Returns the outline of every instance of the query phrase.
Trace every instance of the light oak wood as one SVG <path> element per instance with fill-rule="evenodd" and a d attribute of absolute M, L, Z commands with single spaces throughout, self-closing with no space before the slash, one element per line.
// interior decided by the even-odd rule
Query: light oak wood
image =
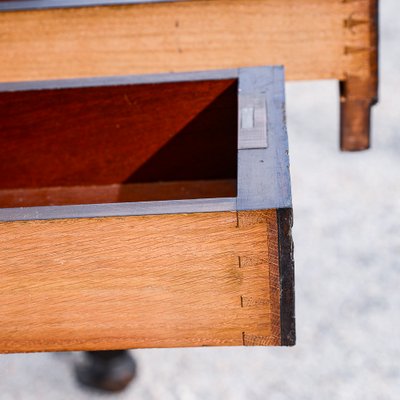
<path fill-rule="evenodd" d="M 280 323 L 280 293 L 277 214 L 275 210 L 262 211 L 146 216 L 115 218 L 36 221 L 0 223 L 0 352 L 50 351 L 156 347 L 226 345 L 277 345 L 281 344 Z"/>
<path fill-rule="evenodd" d="M 8 12 L 0 13 L 0 82 L 104 76 L 229 68 L 262 65 L 285 65 L 288 79 L 332 79 L 345 80 L 349 75 L 368 79 L 374 72 L 370 62 L 371 56 L 376 50 L 376 43 L 370 39 L 375 34 L 375 22 L 371 17 L 371 4 L 377 0 L 200 0 L 183 2 L 104 7 Z"/>

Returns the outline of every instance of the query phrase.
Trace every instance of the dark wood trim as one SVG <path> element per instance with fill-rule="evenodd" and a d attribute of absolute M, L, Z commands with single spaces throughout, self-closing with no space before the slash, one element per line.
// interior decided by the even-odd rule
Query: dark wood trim
<path fill-rule="evenodd" d="M 371 0 L 370 7 L 370 18 L 371 22 L 370 29 L 371 44 L 372 50 L 370 53 L 371 74 L 373 78 L 372 83 L 372 106 L 377 104 L 379 100 L 379 0 Z"/>
<path fill-rule="evenodd" d="M 42 9 L 65 8 L 73 8 L 90 7 L 107 6 L 130 5 L 150 3 L 159 3 L 168 2 L 185 1 L 183 0 L 9 0 L 0 2 L 0 12 L 5 11 L 34 10 Z"/>
<path fill-rule="evenodd" d="M 291 231 L 293 223 L 293 215 L 291 207 L 283 209 L 277 209 L 278 239 L 279 260 L 280 278 L 280 312 L 281 334 L 281 346 L 293 346 L 296 342 L 295 319 L 294 265 L 293 248 L 293 243 Z"/>

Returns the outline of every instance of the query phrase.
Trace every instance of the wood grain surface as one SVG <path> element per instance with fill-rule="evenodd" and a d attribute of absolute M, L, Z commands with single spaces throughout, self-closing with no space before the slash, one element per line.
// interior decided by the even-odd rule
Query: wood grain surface
<path fill-rule="evenodd" d="M 375 34 L 375 22 L 370 13 L 372 0 L 198 0 L 181 2 L 104 7 L 8 12 L 0 13 L 0 82 L 88 77 L 229 68 L 262 65 L 285 65 L 288 79 L 335 79 L 344 80 L 350 75 L 368 79 L 371 75 L 370 57 L 376 50 L 376 43 L 371 41 L 371 34 Z"/>
<path fill-rule="evenodd" d="M 235 80 L 205 81 L 76 88 L 53 90 L 37 90 L 0 93 L 0 189 L 38 188 L 56 186 L 93 186 L 140 182 L 221 179 L 235 179 L 237 167 L 237 84 Z"/>
<path fill-rule="evenodd" d="M 228 345 L 277 345 L 281 344 L 280 329 L 280 300 L 278 234 L 276 210 L 260 211 L 91 219 L 0 223 L 0 352 L 87 350 L 157 347 Z"/>

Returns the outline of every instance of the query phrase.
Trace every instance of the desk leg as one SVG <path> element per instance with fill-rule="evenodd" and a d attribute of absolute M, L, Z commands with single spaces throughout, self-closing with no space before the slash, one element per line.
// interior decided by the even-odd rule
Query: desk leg
<path fill-rule="evenodd" d="M 129 351 L 120 350 L 118 351 L 91 351 L 85 353 L 85 362 L 77 366 L 75 371 L 78 382 L 85 386 L 108 392 L 119 392 L 126 388 L 136 375 L 136 363 Z"/>
<path fill-rule="evenodd" d="M 371 108 L 377 101 L 377 93 L 376 84 L 371 80 L 354 77 L 350 77 L 345 81 L 340 82 L 340 98 L 341 104 L 340 108 L 341 116 L 340 145 L 341 150 L 346 151 L 356 151 L 368 149 L 370 147 L 371 113 Z"/>
<path fill-rule="evenodd" d="M 343 151 L 355 151 L 368 149 L 370 146 L 370 131 L 371 107 L 378 102 L 378 34 L 379 0 L 368 0 L 366 12 L 368 17 L 362 14 L 351 14 L 349 18 L 344 24 L 347 37 L 349 41 L 344 51 L 346 56 L 357 60 L 354 67 L 346 72 L 346 79 L 340 82 L 341 120 L 340 146 Z M 366 42 L 357 43 L 357 35 L 363 33 L 366 29 L 368 33 Z"/>

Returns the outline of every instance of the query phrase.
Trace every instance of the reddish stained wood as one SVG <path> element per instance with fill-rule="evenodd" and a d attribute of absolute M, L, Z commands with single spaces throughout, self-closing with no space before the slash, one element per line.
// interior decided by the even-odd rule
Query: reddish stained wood
<path fill-rule="evenodd" d="M 34 91 L 0 93 L 0 189 L 60 186 L 109 185 L 123 182 L 235 178 L 236 174 L 237 126 L 237 105 L 236 82 L 232 80 L 172 83 Z"/>

